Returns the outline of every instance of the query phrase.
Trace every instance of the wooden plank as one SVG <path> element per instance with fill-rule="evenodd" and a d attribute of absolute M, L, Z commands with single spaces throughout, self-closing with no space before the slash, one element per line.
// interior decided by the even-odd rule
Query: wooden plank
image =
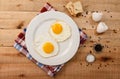
<path fill-rule="evenodd" d="M 27 64 L 31 62 L 23 55 L 17 50 L 13 47 L 0 47 L 0 51 L 2 51 L 0 54 L 0 64 L 11 64 L 11 62 L 14 64 Z M 33 63 L 32 62 L 32 64 L 33 64 Z"/>
<path fill-rule="evenodd" d="M 82 79 L 86 78 L 93 79 L 98 78 L 96 79 L 101 79 L 101 77 L 104 79 L 109 78 L 113 78 L 111 79 L 117 78 L 118 79 L 119 75 L 118 75 L 120 72 L 118 71 L 118 72 L 114 70 L 117 70 L 116 68 L 120 69 L 117 67 L 115 66 L 117 65 L 114 65 L 110 67 L 98 69 L 95 68 L 98 66 L 92 66 L 94 65 L 90 66 L 87 66 L 83 65 L 84 68 L 80 67 L 79 64 L 80 63 L 75 62 L 74 64 L 73 62 L 71 66 L 71 63 L 68 63 L 66 68 L 62 68 L 65 69 L 63 71 L 64 75 L 63 77 L 61 73 L 58 77 L 57 75 L 57 79 L 65 78 L 68 79 L 66 78 L 73 79 L 82 78 Z M 112 71 L 116 74 L 109 73 Z M 113 66 L 113 70 L 110 69 L 112 69 L 112 68 Z M 75 74 L 74 75 L 74 76 L 71 75 Z M 75 68 L 76 67 L 78 68 Z"/>
<path fill-rule="evenodd" d="M 21 19 L 17 20 L 19 19 L 0 19 L 0 29 L 17 29 L 18 28 L 19 29 L 27 27 L 27 26 L 29 23 L 31 21 L 25 18 Z M 78 19 L 76 19 L 75 20 L 79 27 L 84 30 L 85 29 L 95 29 L 96 28 L 98 23 L 96 23 L 92 24 L 88 22 L 89 23 L 86 23 L 87 19 L 83 18 L 84 19 L 80 18 L 79 19 L 80 19 L 78 22 Z M 106 20 L 107 21 L 103 21 L 109 26 L 109 29 L 114 30 L 112 29 L 117 29 L 118 31 L 120 23 L 119 21 L 120 21 L 120 20 Z"/>
<path fill-rule="evenodd" d="M 108 31 L 104 34 L 100 35 L 96 35 L 96 33 L 92 30 L 85 30 L 86 34 L 88 34 L 88 36 L 91 36 L 92 40 L 96 40 L 94 41 L 100 40 L 101 42 L 106 43 L 106 41 L 110 41 L 114 43 L 108 43 L 108 45 L 113 46 L 119 46 L 119 44 L 120 38 L 119 40 L 120 35 L 120 31 L 116 32 L 118 33 L 113 33 L 113 31 L 111 30 Z M 13 46 L 14 42 L 14 41 L 17 37 L 17 36 L 21 31 L 22 33 L 22 29 L 9 29 L 11 30 L 5 29 L 0 29 L 0 37 L 1 35 L 0 40 L 0 45 L 3 46 Z M 111 41 L 113 40 L 117 40 L 115 41 Z M 114 38 L 111 37 L 113 37 L 114 35 Z M 111 38 L 112 40 L 109 39 Z"/>
<path fill-rule="evenodd" d="M 60 76 L 56 76 L 55 79 L 68 78 L 72 79 L 76 78 L 86 78 L 86 76 L 90 78 L 90 79 L 94 76 L 95 78 L 99 76 L 104 76 L 101 78 L 106 78 L 110 77 L 115 78 L 119 78 L 120 71 L 117 70 L 119 70 L 120 62 L 120 58 L 118 55 L 117 57 L 114 55 L 119 54 L 119 47 L 115 52 L 114 50 L 111 54 L 107 54 L 107 55 L 104 53 L 110 53 L 108 52 L 102 52 L 101 55 L 94 54 L 96 55 L 96 58 L 103 57 L 103 55 L 107 56 L 108 55 L 115 57 L 113 63 L 111 60 L 105 61 L 107 62 L 102 62 L 97 59 L 96 62 L 91 65 L 87 65 L 89 64 L 85 62 L 85 57 L 89 50 L 91 50 L 91 48 L 82 47 L 79 52 L 74 56 L 70 62 L 68 62 L 58 74 Z M 49 79 L 50 77 L 47 76 L 46 73 L 39 68 L 34 64 L 32 62 L 28 61 L 26 57 L 20 55 L 16 55 L 19 53 L 12 47 L 0 47 L 0 52 L 1 50 L 4 52 L 0 53 L 0 60 L 3 60 L 1 61 L 0 62 L 0 78 L 2 78 L 7 79 L 9 76 L 9 79 L 15 78 L 17 79 L 26 78 L 24 79 L 32 78 L 36 78 L 34 79 L 41 78 Z M 91 75 L 91 71 L 93 72 Z M 97 74 L 94 73 L 98 72 L 97 73 Z M 10 57 L 11 59 L 8 58 Z M 76 76 L 78 77 L 75 77 Z"/>
<path fill-rule="evenodd" d="M 102 69 L 97 69 L 96 66 L 93 65 L 93 66 L 83 66 L 85 65 L 81 66 L 78 62 L 73 63 L 75 62 L 71 62 L 70 64 L 70 62 L 66 64 L 66 67 L 65 65 L 63 69 L 61 74 L 61 72 L 57 73 L 60 75 L 58 76 L 56 76 L 55 79 L 69 79 L 67 78 L 71 79 L 84 78 L 88 77 L 90 79 L 96 78 L 97 77 L 101 77 L 101 75 L 103 79 L 107 78 L 111 78 L 115 79 L 114 78 L 118 79 L 119 77 L 120 71 L 118 71 L 119 69 L 119 65 L 113 65 L 106 67 L 108 68 L 104 67 L 100 68 Z M 47 76 L 45 72 L 44 72 L 33 64 L 2 64 L 1 66 L 0 73 L 1 71 L 0 77 L 1 75 L 1 78 L 7 79 L 9 77 L 11 79 L 10 77 L 19 79 L 24 78 L 26 79 L 31 78 L 35 78 L 35 79 L 39 78 L 50 79 L 48 78 L 52 79 L 48 76 Z M 94 68 L 92 67 L 94 66 Z M 97 78 L 99 79 L 101 78 Z M 75 68 L 76 67 L 78 68 Z M 98 74 L 95 74 L 96 73 Z"/>
<path fill-rule="evenodd" d="M 0 28 L 3 29 L 13 29 L 20 28 L 18 29 L 26 27 L 29 23 L 30 21 L 38 12 L 9 12 L 3 11 L 1 12 L 0 13 Z M 119 20 L 120 22 L 120 18 L 116 18 L 120 16 L 119 12 L 114 12 L 106 13 L 108 12 L 103 12 L 104 14 L 104 18 L 103 16 L 102 21 L 106 23 L 109 27 L 109 29 L 120 29 L 119 27 L 120 23 Z M 98 23 L 93 22 L 91 18 L 91 13 L 90 11 L 88 15 L 86 15 L 86 12 L 84 12 L 83 15 L 84 15 L 83 17 L 81 16 L 77 18 L 73 17 L 72 17 L 79 26 L 80 28 L 91 29 L 95 29 Z M 87 17 L 84 17 L 85 16 Z"/>
<path fill-rule="evenodd" d="M 118 55 L 119 53 L 119 49 L 120 47 L 108 47 L 110 48 L 104 47 L 103 51 L 97 54 L 93 49 L 93 47 L 91 47 L 85 46 L 87 47 L 81 46 L 78 51 L 76 55 L 74 56 L 72 60 L 69 61 L 74 62 L 78 62 L 82 63 L 87 64 L 85 61 L 86 55 L 90 53 L 90 50 L 92 54 L 95 55 L 96 59 L 97 59 L 95 63 L 93 64 L 105 63 L 116 64 L 120 64 L 120 56 Z M 20 53 L 15 48 L 11 47 L 0 47 L 0 51 L 2 51 L 0 54 L 0 64 L 11 64 L 12 61 L 12 64 L 33 64 L 32 62 L 28 60 L 25 56 Z M 108 57 L 110 58 L 106 61 L 102 60 L 102 57 Z M 113 61 L 115 62 L 112 62 Z"/>
<path fill-rule="evenodd" d="M 28 20 L 32 19 L 35 15 L 38 15 L 36 14 L 40 12 L 23 12 L 9 11 L 0 11 L 0 15 L 1 13 L 0 18 L 1 19 L 19 19 L 17 20 L 22 19 L 30 19 Z"/>
<path fill-rule="evenodd" d="M 39 11 L 40 8 L 47 2 L 51 3 L 56 8 L 61 11 L 62 11 L 64 10 L 63 5 L 67 4 L 69 1 L 67 0 L 62 1 L 58 0 L 54 1 L 55 0 L 41 0 L 43 1 L 37 0 L 26 0 L 22 1 L 16 0 L 7 0 L 3 1 L 5 0 L 0 0 L 0 10 L 4 10 L 9 11 L 13 10 L 14 11 Z M 118 11 L 119 13 L 120 9 L 119 10 L 120 4 L 119 6 L 120 1 L 118 0 L 113 1 L 111 0 L 100 1 L 98 0 L 94 1 L 90 0 L 89 2 L 86 0 L 82 0 L 83 6 L 86 10 L 93 10 L 91 11 L 96 10 L 104 10 L 106 9 L 112 11 Z M 77 1 L 75 0 L 70 0 L 73 1 Z"/>
<path fill-rule="evenodd" d="M 14 42 L 14 41 L 17 37 L 17 36 L 21 31 L 22 33 L 22 29 L 12 30 L 14 29 L 6 30 L 1 30 L 0 28 L 0 46 L 13 46 Z"/>
<path fill-rule="evenodd" d="M 0 12 L 1 16 L 0 14 L 0 28 L 3 29 L 16 29 L 16 28 L 20 29 L 26 27 L 30 21 L 38 12 Z"/>
<path fill-rule="evenodd" d="M 0 64 L 0 74 L 1 72 L 0 77 L 1 79 L 5 78 L 3 79 L 11 78 L 9 79 L 15 78 L 19 79 L 23 78 L 28 79 L 32 77 L 37 78 L 35 79 L 40 78 L 50 79 L 50 77 L 46 75 L 46 73 L 38 67 L 33 64 Z"/>

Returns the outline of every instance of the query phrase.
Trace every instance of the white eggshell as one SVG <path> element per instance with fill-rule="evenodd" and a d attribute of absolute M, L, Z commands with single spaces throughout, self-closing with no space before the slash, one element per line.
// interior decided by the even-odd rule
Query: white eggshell
<path fill-rule="evenodd" d="M 108 27 L 104 22 L 100 22 L 97 27 L 97 31 L 96 29 L 97 33 L 102 33 L 108 30 Z"/>
<path fill-rule="evenodd" d="M 96 22 L 100 21 L 102 19 L 103 13 L 99 12 L 100 13 L 95 12 L 93 13 L 92 14 L 92 19 Z"/>

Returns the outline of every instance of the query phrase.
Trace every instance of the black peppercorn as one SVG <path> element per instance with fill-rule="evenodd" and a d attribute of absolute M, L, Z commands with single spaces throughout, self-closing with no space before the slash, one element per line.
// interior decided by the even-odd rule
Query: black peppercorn
<path fill-rule="evenodd" d="M 94 47 L 94 48 L 96 52 L 101 52 L 103 48 L 104 47 L 100 44 L 96 44 Z"/>

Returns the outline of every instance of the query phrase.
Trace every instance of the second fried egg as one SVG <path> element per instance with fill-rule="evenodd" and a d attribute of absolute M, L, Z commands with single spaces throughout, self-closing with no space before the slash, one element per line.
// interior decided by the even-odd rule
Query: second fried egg
<path fill-rule="evenodd" d="M 56 41 L 60 42 L 64 41 L 70 37 L 71 35 L 71 30 L 69 25 L 63 21 L 57 21 L 53 23 L 52 24 L 50 28 L 50 34 Z"/>

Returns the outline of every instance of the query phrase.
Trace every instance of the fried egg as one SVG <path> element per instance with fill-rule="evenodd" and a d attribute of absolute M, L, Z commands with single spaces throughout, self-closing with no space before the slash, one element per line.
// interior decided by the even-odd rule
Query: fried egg
<path fill-rule="evenodd" d="M 67 39 L 71 36 L 71 30 L 69 25 L 63 21 L 57 21 L 53 23 L 52 22 L 50 29 L 50 34 L 57 42 L 61 42 Z"/>
<path fill-rule="evenodd" d="M 57 42 L 53 39 L 51 38 L 49 34 L 42 34 L 38 37 L 39 36 L 35 37 L 34 41 L 35 47 L 34 47 L 37 53 L 41 55 L 43 57 L 50 57 L 54 56 L 58 54 L 58 50 L 59 50 Z"/>

